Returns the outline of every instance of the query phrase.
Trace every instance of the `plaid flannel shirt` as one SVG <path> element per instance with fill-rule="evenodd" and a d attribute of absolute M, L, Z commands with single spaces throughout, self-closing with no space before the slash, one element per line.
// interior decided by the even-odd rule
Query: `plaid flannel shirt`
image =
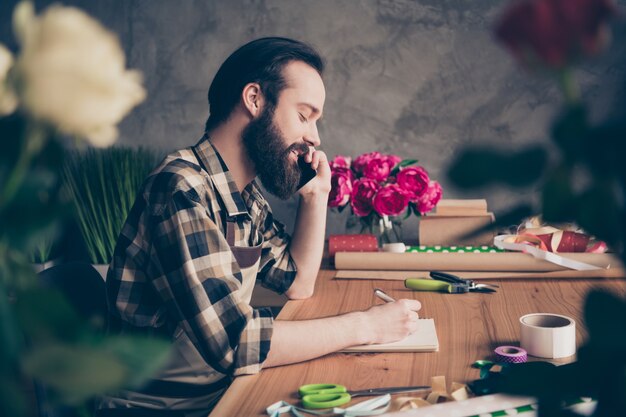
<path fill-rule="evenodd" d="M 239 296 L 242 279 L 239 267 L 225 237 L 227 219 L 236 221 L 235 246 L 256 246 L 263 236 L 261 256 L 257 278 L 264 286 L 281 293 L 288 289 L 296 276 L 296 267 L 289 253 L 289 238 L 282 225 L 274 220 L 268 204 L 255 181 L 239 192 L 224 162 L 208 139 L 204 137 L 195 148 L 208 172 L 201 168 L 190 147 L 169 155 L 144 183 L 119 237 L 107 279 L 107 295 L 112 318 L 124 328 L 151 330 L 161 328 L 171 332 L 180 325 L 209 366 L 221 374 L 235 376 L 259 371 L 269 351 L 274 319 L 269 309 L 254 309 Z"/>

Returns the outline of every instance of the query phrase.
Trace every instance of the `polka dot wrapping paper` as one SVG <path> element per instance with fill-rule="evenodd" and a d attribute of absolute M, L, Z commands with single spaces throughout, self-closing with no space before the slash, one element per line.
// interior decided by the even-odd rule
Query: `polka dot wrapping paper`
<path fill-rule="evenodd" d="M 407 246 L 407 252 L 426 253 L 497 253 L 504 252 L 504 250 L 497 248 L 493 246 L 461 246 L 423 246 Z"/>
<path fill-rule="evenodd" d="M 374 252 L 378 251 L 378 242 L 376 236 L 369 234 L 353 234 L 349 235 L 329 235 L 329 254 L 332 258 L 337 252 Z"/>

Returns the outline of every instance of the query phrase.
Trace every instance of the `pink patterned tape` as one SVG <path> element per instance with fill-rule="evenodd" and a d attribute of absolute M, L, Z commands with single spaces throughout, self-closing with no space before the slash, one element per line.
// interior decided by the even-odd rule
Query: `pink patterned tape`
<path fill-rule="evenodd" d="M 498 346 L 494 351 L 498 362 L 503 363 L 522 363 L 527 361 L 528 356 L 526 350 L 519 347 L 511 346 Z"/>

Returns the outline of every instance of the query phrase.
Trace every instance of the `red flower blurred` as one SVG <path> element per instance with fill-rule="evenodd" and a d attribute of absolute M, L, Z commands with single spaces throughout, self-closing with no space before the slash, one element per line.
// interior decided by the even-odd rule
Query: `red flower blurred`
<path fill-rule="evenodd" d="M 372 210 L 372 203 L 373 199 L 380 187 L 380 185 L 375 181 L 367 178 L 363 178 L 353 182 L 353 189 L 351 197 L 351 206 L 354 214 L 360 217 L 367 216 Z"/>
<path fill-rule="evenodd" d="M 370 161 L 374 159 L 379 159 L 383 156 L 378 152 L 373 152 L 367 153 L 361 155 L 354 159 L 352 166 L 352 169 L 358 174 L 363 174 L 364 170 Z"/>
<path fill-rule="evenodd" d="M 530 65 L 538 62 L 555 69 L 563 68 L 580 54 L 593 55 L 600 51 L 608 38 L 607 20 L 617 12 L 612 0 L 520 0 L 509 7 L 497 25 L 495 31 L 497 38 L 506 45 L 523 64 Z"/>
<path fill-rule="evenodd" d="M 341 155 L 338 155 L 329 162 L 331 169 L 340 168 L 350 168 L 351 163 L 353 158 L 345 156 Z"/>
<path fill-rule="evenodd" d="M 431 181 L 427 190 L 416 202 L 416 208 L 422 215 L 432 210 L 438 203 L 442 196 L 442 188 L 437 181 Z"/>
<path fill-rule="evenodd" d="M 387 159 L 389 163 L 392 168 L 396 165 L 402 161 L 402 158 L 396 155 L 387 155 Z"/>
<path fill-rule="evenodd" d="M 373 179 L 380 182 L 384 182 L 388 178 L 391 171 L 394 165 L 394 159 L 383 156 L 378 157 L 373 157 L 365 166 L 363 170 L 363 175 L 368 178 Z"/>
<path fill-rule="evenodd" d="M 373 208 L 379 215 L 383 216 L 387 215 L 394 216 L 400 214 L 407 208 L 409 201 L 409 196 L 398 184 L 388 184 L 377 192 L 373 201 Z"/>
<path fill-rule="evenodd" d="M 332 170 L 331 181 L 331 191 L 329 195 L 328 207 L 340 207 L 345 205 L 349 202 L 353 187 L 352 181 L 354 180 L 353 175 L 350 169 L 346 167 L 337 167 Z"/>
<path fill-rule="evenodd" d="M 422 167 L 406 167 L 400 170 L 396 176 L 396 181 L 399 186 L 408 193 L 410 201 L 414 202 L 426 192 L 428 188 L 430 180 L 427 171 Z"/>

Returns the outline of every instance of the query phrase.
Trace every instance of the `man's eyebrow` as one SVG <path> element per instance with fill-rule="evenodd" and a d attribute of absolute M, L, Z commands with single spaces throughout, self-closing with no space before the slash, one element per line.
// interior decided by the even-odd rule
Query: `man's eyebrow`
<path fill-rule="evenodd" d="M 309 107 L 313 113 L 314 114 L 319 114 L 319 119 L 317 120 L 321 120 L 323 117 L 323 116 L 320 110 L 315 106 L 309 103 L 305 102 L 300 102 L 302 103 L 298 103 L 298 105 L 303 106 Z"/>

